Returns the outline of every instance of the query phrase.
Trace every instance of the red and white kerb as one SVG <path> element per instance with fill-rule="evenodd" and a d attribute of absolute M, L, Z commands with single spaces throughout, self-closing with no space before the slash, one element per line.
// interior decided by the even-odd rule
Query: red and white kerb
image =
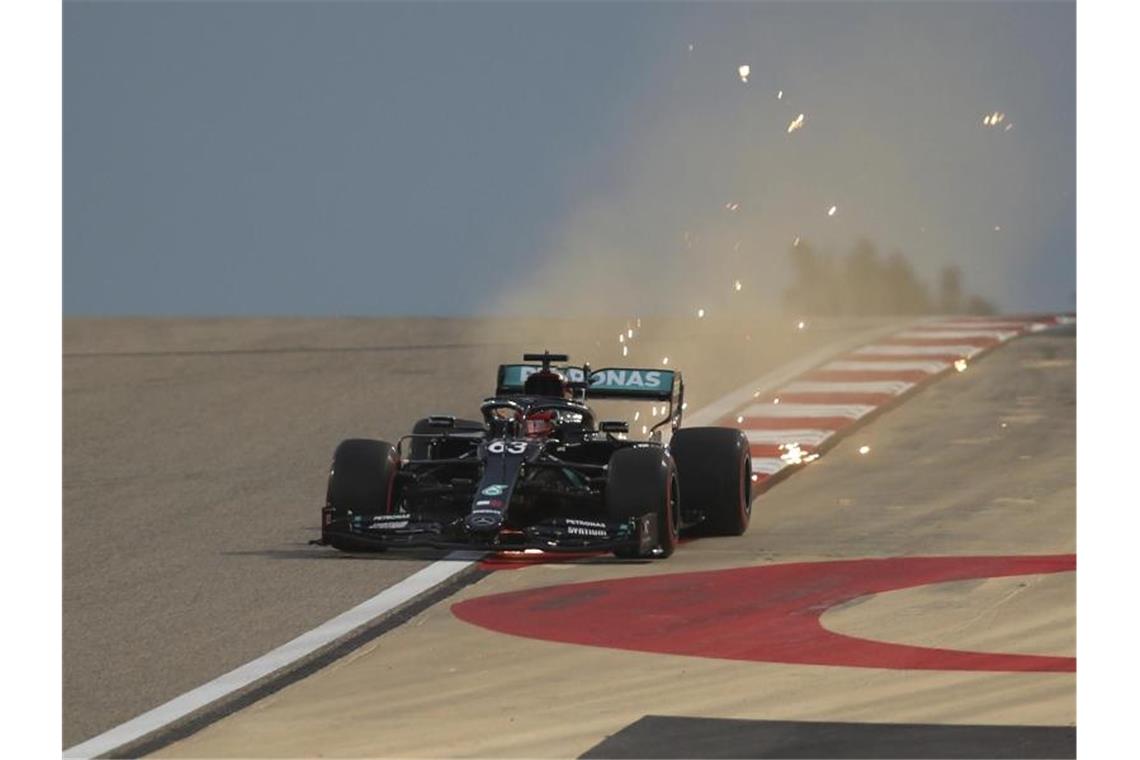
<path fill-rule="evenodd" d="M 916 324 L 871 344 L 855 349 L 803 374 L 773 392 L 726 416 L 720 423 L 744 430 L 750 443 L 754 476 L 761 491 L 766 480 L 787 468 L 814 460 L 827 443 L 854 429 L 862 418 L 894 402 L 945 372 L 966 367 L 964 363 L 1020 335 L 1075 321 L 1069 316 L 1030 316 L 1001 318 L 948 318 Z"/>

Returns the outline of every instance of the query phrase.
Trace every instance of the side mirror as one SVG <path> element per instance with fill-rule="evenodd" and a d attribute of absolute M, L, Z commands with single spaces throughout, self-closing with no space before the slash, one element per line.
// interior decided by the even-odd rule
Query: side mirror
<path fill-rule="evenodd" d="M 609 433 L 615 433 L 628 434 L 629 430 L 629 424 L 625 421 L 602 421 L 599 426 L 599 428 L 602 432 Z"/>
<path fill-rule="evenodd" d="M 435 415 L 427 417 L 428 423 L 433 426 L 449 428 L 454 428 L 456 419 L 454 416 L 444 415 Z"/>

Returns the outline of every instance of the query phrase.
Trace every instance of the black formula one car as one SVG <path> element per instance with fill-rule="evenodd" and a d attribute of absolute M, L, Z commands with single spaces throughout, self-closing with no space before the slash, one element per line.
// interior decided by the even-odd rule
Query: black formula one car
<path fill-rule="evenodd" d="M 423 547 L 556 552 L 611 551 L 619 557 L 668 557 L 674 552 L 680 532 L 694 527 L 718 535 L 741 535 L 748 527 L 751 510 L 751 460 L 747 438 L 738 429 L 715 427 L 681 428 L 684 388 L 680 372 L 661 369 L 568 367 L 566 354 L 524 354 L 524 364 L 500 365 L 495 395 L 481 403 L 482 421 L 430 415 L 394 444 L 372 439 L 347 439 L 337 447 L 331 464 L 320 544 L 347 551 L 374 551 L 400 547 Z M 627 421 L 597 421 L 588 401 L 598 399 L 650 400 L 664 403 L 665 417 L 651 429 L 648 440 L 629 440 Z M 667 445 L 662 442 L 662 428 L 668 425 L 672 434 Z"/>

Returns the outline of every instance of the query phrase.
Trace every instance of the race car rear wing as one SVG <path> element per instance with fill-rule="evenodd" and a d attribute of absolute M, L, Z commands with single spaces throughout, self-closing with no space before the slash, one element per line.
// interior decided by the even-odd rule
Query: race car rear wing
<path fill-rule="evenodd" d="M 636 368 L 604 368 L 590 371 L 590 378 L 585 397 L 596 399 L 622 399 L 668 401 L 674 397 L 674 392 L 681 384 L 681 373 L 671 370 Z M 499 367 L 496 395 L 522 394 L 527 376 L 541 369 L 541 365 L 523 364 L 506 364 Z M 554 368 L 563 374 L 571 384 L 581 384 L 586 374 L 582 367 L 559 366 Z"/>
<path fill-rule="evenodd" d="M 675 430 L 680 426 L 684 405 L 684 384 L 680 371 L 660 369 L 618 367 L 593 370 L 587 367 L 563 366 L 551 367 L 562 373 L 572 386 L 576 386 L 583 391 L 584 400 L 642 400 L 667 402 L 668 409 L 663 419 L 653 426 L 653 430 L 668 424 Z M 526 377 L 541 369 L 543 365 L 525 364 L 506 364 L 499 367 L 496 391 L 498 396 L 524 393 Z M 583 382 L 588 372 L 589 384 Z"/>

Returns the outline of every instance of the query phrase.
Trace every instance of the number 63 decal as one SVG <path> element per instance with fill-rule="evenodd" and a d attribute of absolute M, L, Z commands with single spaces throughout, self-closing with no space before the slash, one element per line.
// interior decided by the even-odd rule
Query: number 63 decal
<path fill-rule="evenodd" d="M 515 441 L 507 442 L 501 439 L 492 441 L 488 444 L 487 449 L 490 453 L 497 454 L 507 453 L 517 455 L 525 452 L 527 445 L 525 441 Z"/>

